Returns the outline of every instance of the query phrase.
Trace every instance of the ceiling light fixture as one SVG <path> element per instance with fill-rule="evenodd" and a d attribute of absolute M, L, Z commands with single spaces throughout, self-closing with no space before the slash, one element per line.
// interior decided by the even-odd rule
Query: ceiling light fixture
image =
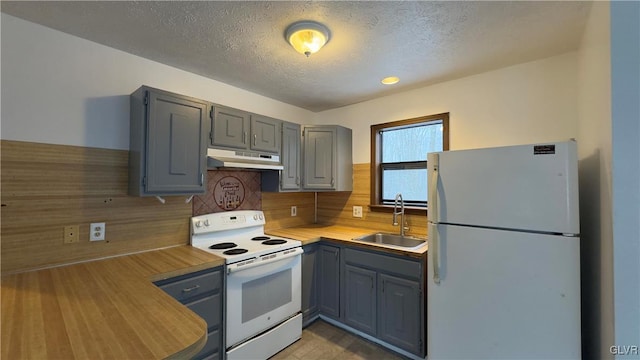
<path fill-rule="evenodd" d="M 330 33 L 328 28 L 323 24 L 313 21 L 300 21 L 290 25 L 285 32 L 285 38 L 296 51 L 307 56 L 308 57 L 322 48 L 330 39 Z"/>
<path fill-rule="evenodd" d="M 391 85 L 395 84 L 399 82 L 399 78 L 394 76 L 388 76 L 390 77 L 386 77 L 381 80 L 381 83 L 387 85 Z"/>

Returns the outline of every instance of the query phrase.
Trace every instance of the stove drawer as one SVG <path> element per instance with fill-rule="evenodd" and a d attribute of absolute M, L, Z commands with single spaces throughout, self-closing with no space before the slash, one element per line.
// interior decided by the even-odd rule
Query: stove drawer
<path fill-rule="evenodd" d="M 188 274 L 183 276 L 156 282 L 155 284 L 171 296 L 183 303 L 187 302 L 196 297 L 209 293 L 216 292 L 220 292 L 222 284 L 222 269 L 219 268 L 214 270 L 209 269 L 201 272 Z"/>

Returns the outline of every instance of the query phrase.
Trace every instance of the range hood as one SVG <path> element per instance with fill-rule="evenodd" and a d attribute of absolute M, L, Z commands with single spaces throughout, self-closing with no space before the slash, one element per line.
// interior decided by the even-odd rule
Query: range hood
<path fill-rule="evenodd" d="M 209 169 L 226 168 L 258 169 L 259 170 L 282 170 L 283 168 L 280 162 L 280 155 L 266 154 L 254 152 L 216 149 L 209 148 L 207 151 L 207 166 Z"/>

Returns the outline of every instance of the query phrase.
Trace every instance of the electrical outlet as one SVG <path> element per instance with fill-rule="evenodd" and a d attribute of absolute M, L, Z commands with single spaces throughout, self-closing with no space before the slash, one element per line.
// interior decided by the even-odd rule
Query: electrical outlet
<path fill-rule="evenodd" d="M 291 216 L 293 217 L 297 216 L 297 206 L 291 206 Z"/>
<path fill-rule="evenodd" d="M 79 242 L 79 225 L 71 225 L 69 226 L 65 226 L 63 230 L 64 232 L 63 240 L 64 244 L 76 243 Z"/>
<path fill-rule="evenodd" d="M 363 210 L 362 206 L 353 206 L 353 211 L 352 209 L 353 215 L 353 217 L 362 218 L 363 216 Z"/>
<path fill-rule="evenodd" d="M 90 241 L 101 241 L 105 240 L 106 224 L 104 223 L 91 223 L 90 228 L 89 235 L 90 233 Z"/>

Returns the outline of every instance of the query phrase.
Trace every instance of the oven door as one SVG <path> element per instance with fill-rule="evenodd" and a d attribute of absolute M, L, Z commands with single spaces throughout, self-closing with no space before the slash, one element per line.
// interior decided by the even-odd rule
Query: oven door
<path fill-rule="evenodd" d="M 278 259 L 243 268 L 234 268 L 227 274 L 227 294 L 226 345 L 227 349 L 267 330 L 275 326 L 301 311 L 301 248 L 297 248 L 294 254 Z"/>

